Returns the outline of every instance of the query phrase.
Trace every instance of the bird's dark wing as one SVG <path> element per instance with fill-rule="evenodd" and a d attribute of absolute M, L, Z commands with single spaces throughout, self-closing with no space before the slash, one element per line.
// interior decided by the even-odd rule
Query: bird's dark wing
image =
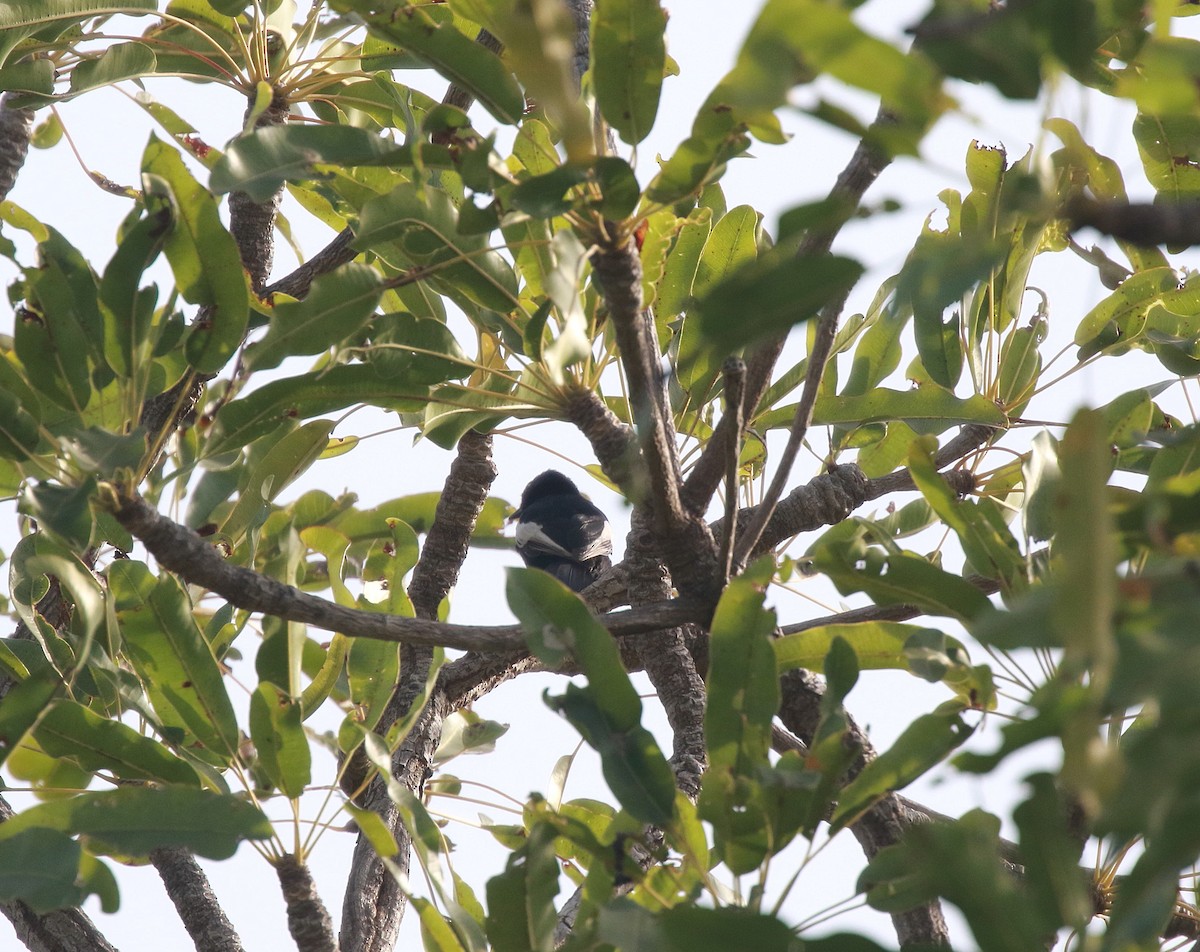
<path fill-rule="evenodd" d="M 606 518 L 599 510 L 582 500 L 566 506 L 561 497 L 552 497 L 524 508 L 516 525 L 516 541 L 519 552 L 534 551 L 582 562 L 601 556 L 609 556 L 612 551 L 611 529 Z"/>

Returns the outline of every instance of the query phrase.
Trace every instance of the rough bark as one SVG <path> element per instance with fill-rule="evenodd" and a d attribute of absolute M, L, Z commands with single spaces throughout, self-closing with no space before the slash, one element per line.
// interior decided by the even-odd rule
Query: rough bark
<path fill-rule="evenodd" d="M 243 945 L 216 897 L 204 872 L 191 854 L 180 848 L 160 848 L 151 852 L 150 859 L 198 952 L 242 952 Z"/>
<path fill-rule="evenodd" d="M 11 94 L 6 93 L 0 97 L 0 201 L 4 201 L 15 184 L 18 175 L 27 157 L 33 126 L 34 114 L 32 110 L 13 107 L 9 105 Z"/>
<path fill-rule="evenodd" d="M 299 952 L 338 952 L 338 944 L 333 931 L 332 920 L 317 892 L 310 870 L 299 858 L 291 854 L 285 854 L 275 861 L 275 865 L 286 907 L 289 931 Z"/>
<path fill-rule="evenodd" d="M 492 456 L 492 437 L 471 431 L 460 439 L 457 456 L 451 467 L 408 590 L 417 618 L 434 621 L 441 603 L 455 585 L 468 550 L 471 535 L 497 472 Z M 394 947 L 406 906 L 406 897 L 365 836 L 359 835 L 343 907 L 341 939 L 345 952 L 387 952 Z M 453 709 L 439 681 L 427 702 L 418 721 L 393 756 L 393 776 L 419 797 L 430 774 L 444 718 Z M 407 714 L 424 693 L 433 656 L 430 646 L 404 645 L 401 654 L 401 678 L 377 729 L 382 732 Z M 361 804 L 379 814 L 392 832 L 400 849 L 395 862 L 406 876 L 411 858 L 411 837 L 381 779 L 376 777 L 365 790 Z"/>
<path fill-rule="evenodd" d="M 284 190 L 282 186 L 266 202 L 255 202 L 245 192 L 235 191 L 229 196 L 230 220 L 230 231 L 234 238 L 243 264 L 250 276 L 253 289 L 261 293 L 265 288 L 271 272 L 274 258 L 274 235 L 275 221 Z M 271 103 L 255 120 L 255 128 L 283 124 L 288 118 L 289 104 L 285 96 L 277 93 Z M 254 103 L 252 99 L 246 115 L 247 121 Z"/>

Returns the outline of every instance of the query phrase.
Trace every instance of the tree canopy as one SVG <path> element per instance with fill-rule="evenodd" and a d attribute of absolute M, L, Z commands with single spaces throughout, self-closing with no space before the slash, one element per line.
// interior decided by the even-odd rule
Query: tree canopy
<path fill-rule="evenodd" d="M 1200 939 L 1193 869 L 1198 857 L 1200 539 L 1200 278 L 1187 266 L 1200 239 L 1200 41 L 1187 35 L 1195 4 L 1122 0 L 931 0 L 898 37 L 873 30 L 870 5 L 850 0 L 767 0 L 681 142 L 650 156 L 664 82 L 677 73 L 659 0 L 220 0 L 17 0 L 0 8 L 0 200 L 43 151 L 73 148 L 58 105 L 118 85 L 146 115 L 138 181 L 87 175 L 128 209 L 102 259 L 83 252 L 87 209 L 65 218 L 0 201 L 0 254 L 12 264 L 12 334 L 0 336 L 0 494 L 12 500 L 7 636 L 0 639 L 0 908 L 30 950 L 111 949 L 83 902 L 118 911 L 122 866 L 151 863 L 200 952 L 243 948 L 200 864 L 252 848 L 275 873 L 299 950 L 391 950 L 407 911 L 432 950 L 859 950 L 948 946 L 947 903 L 981 950 L 1140 949 Z M 508 614 L 463 621 L 454 589 L 471 548 L 508 548 L 492 438 L 547 420 L 573 428 L 591 450 L 583 469 L 632 506 L 622 559 L 580 595 L 535 568 L 507 572 Z M 559 676 L 531 718 L 563 718 L 598 757 L 603 784 L 568 800 L 569 749 L 545 788 L 487 827 L 506 857 L 473 888 L 435 804 L 473 796 L 447 765 L 461 753 L 488 752 L 505 729 L 471 708 L 497 687 L 535 672 Z M 320 460 L 363 451 L 341 422 L 362 406 L 446 453 L 435 494 L 398 470 L 396 496 L 376 505 L 299 484 Z M 786 142 L 794 117 L 856 143 L 844 168 L 820 182 L 802 168 L 776 222 L 721 187 L 728 165 Z M 895 204 L 870 189 L 894 161 L 937 174 L 962 164 L 967 186 L 928 194 L 925 222 L 886 274 L 839 236 L 882 234 Z M 964 137 L 953 157 L 928 155 L 930 131 L 979 91 L 1044 108 L 1043 136 L 1024 154 Z M 899 792 L 934 773 L 1000 781 L 1036 749 L 1053 755 L 1027 776 L 1011 814 L 940 812 Z M 826 842 L 850 836 L 860 844 L 859 900 L 893 919 L 888 941 L 804 900 Z M 852 713 L 880 671 L 902 672 L 940 692 L 879 751 Z M 1136 107 L 1124 139 L 1141 164 L 1114 161 L 1058 106 L 1063 89 Z M 321 895 L 311 873 L 330 827 L 356 831 L 344 896 Z M 245 109 L 229 142 L 207 142 L 185 115 L 231 89 Z M 1039 286 L 1068 259 L 1088 274 L 1089 300 L 1057 299 Z M 275 265 L 275 243 L 320 231 L 326 244 L 291 270 Z M 821 614 L 784 593 L 817 576 L 846 601 Z M 1099 366 L 1105 391 L 1082 410 L 1071 382 Z M 434 74 L 441 99 L 415 88 Z"/>

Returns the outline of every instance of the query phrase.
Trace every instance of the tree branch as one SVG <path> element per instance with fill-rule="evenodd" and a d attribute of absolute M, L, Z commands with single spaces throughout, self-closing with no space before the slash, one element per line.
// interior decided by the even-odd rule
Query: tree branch
<path fill-rule="evenodd" d="M 1087 226 L 1115 238 L 1143 246 L 1168 245 L 1182 247 L 1200 245 L 1200 201 L 1157 204 L 1135 203 L 1115 201 L 1100 202 L 1081 196 L 1076 196 L 1067 203 L 1063 211 L 1070 222 L 1073 231 Z"/>
<path fill-rule="evenodd" d="M 456 583 L 469 546 L 471 536 L 497 472 L 492 456 L 492 437 L 471 431 L 461 437 L 408 589 L 417 616 L 428 621 L 436 620 L 439 606 Z M 386 869 L 366 836 L 359 834 L 343 905 L 341 937 L 345 952 L 386 952 L 394 947 L 408 899 L 394 876 Z M 392 758 L 395 778 L 419 796 L 430 773 L 444 718 L 452 709 L 439 680 L 419 720 Z M 423 696 L 433 658 L 432 647 L 407 645 L 401 648 L 401 678 L 376 729 L 383 734 Z M 375 777 L 362 796 L 363 805 L 379 814 L 392 833 L 400 849 L 394 861 L 406 875 L 411 859 L 411 837 L 381 778 Z M 351 756 L 362 759 L 361 750 Z"/>
<path fill-rule="evenodd" d="M 821 714 L 821 701 L 825 692 L 824 682 L 811 672 L 795 669 L 785 673 L 780 681 L 782 698 L 779 717 L 786 728 L 806 745 L 811 745 Z M 898 842 L 911 819 L 894 792 L 871 808 L 849 828 L 870 860 L 883 849 Z M 901 947 L 916 946 L 949 946 L 949 932 L 938 901 L 903 912 L 891 914 Z M 846 713 L 846 742 L 858 746 L 861 752 L 847 773 L 847 780 L 852 779 L 876 755 L 869 738 Z"/>
<path fill-rule="evenodd" d="M 333 932 L 332 920 L 317 892 L 309 868 L 294 854 L 285 854 L 276 861 L 275 865 L 286 906 L 289 931 L 296 943 L 298 952 L 338 952 L 338 944 Z"/>
<path fill-rule="evenodd" d="M 0 201 L 4 201 L 15 184 L 18 175 L 27 157 L 33 126 L 34 112 L 28 109 L 14 108 L 9 105 L 11 94 L 6 92 L 0 98 Z"/>
<path fill-rule="evenodd" d="M 234 191 L 229 195 L 230 231 L 238 247 L 242 263 L 250 275 L 252 288 L 260 294 L 265 287 L 272 268 L 274 255 L 274 228 L 284 186 L 280 187 L 266 202 L 254 202 L 246 192 Z M 284 124 L 288 119 L 289 103 L 285 95 L 276 91 L 271 103 L 255 121 L 255 128 Z M 252 95 L 246 113 L 247 121 L 255 103 Z"/>
<path fill-rule="evenodd" d="M 203 870 L 188 851 L 178 848 L 160 848 L 152 851 L 149 858 L 157 871 L 186 931 L 191 938 L 197 952 L 243 952 L 243 946 L 237 933 L 217 899 Z"/>
<path fill-rule="evenodd" d="M 868 188 L 891 162 L 891 157 L 873 144 L 877 128 L 891 121 L 887 114 L 881 110 L 830 191 L 826 201 L 832 207 L 840 209 L 840 215 L 822 227 L 807 233 L 797 249 L 797 256 L 818 256 L 827 252 L 846 221 L 850 219 Z M 704 513 L 722 478 L 730 443 L 734 441 L 736 421 L 723 414 L 683 488 L 682 497 L 689 511 Z M 748 422 L 754 420 L 758 406 L 767 390 L 773 370 L 787 338 L 784 332 L 758 346 L 748 360 L 746 389 L 743 404 L 743 419 Z"/>
<path fill-rule="evenodd" d="M 740 455 L 744 428 L 743 406 L 746 366 L 741 357 L 728 357 L 723 365 L 725 413 L 734 415 L 734 429 L 736 436 L 730 443 L 726 461 L 725 484 L 725 507 L 724 530 L 721 535 L 721 556 L 720 561 L 726 582 L 734 573 L 734 562 L 737 522 L 737 493 Z"/>
<path fill-rule="evenodd" d="M 414 645 L 435 646 L 492 653 L 523 648 L 525 643 L 519 626 L 477 626 L 453 624 L 350 609 L 300 591 L 254 571 L 226 563 L 215 549 L 192 531 L 159 514 L 139 497 L 126 497 L 113 504 L 111 510 L 119 522 L 145 545 L 149 553 L 165 568 L 194 584 L 220 595 L 236 607 L 359 637 Z M 668 626 L 704 621 L 706 608 L 689 600 L 678 600 L 603 616 L 597 620 L 617 638 Z"/>
<path fill-rule="evenodd" d="M 116 952 L 90 918 L 78 908 L 61 909 L 39 914 L 21 900 L 0 900 L 0 912 L 12 923 L 17 939 L 32 952 Z M 0 823 L 15 815 L 12 807 L 0 796 Z"/>
<path fill-rule="evenodd" d="M 351 261 L 357 256 L 358 251 L 350 246 L 355 237 L 353 232 L 348 226 L 340 232 L 320 251 L 283 278 L 266 287 L 262 293 L 265 298 L 278 292 L 297 298 L 306 296 L 315 278 L 330 272 Z"/>

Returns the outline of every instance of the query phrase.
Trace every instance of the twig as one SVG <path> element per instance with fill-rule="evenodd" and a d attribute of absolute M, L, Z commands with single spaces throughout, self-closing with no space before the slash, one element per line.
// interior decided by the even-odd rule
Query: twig
<path fill-rule="evenodd" d="M 740 357 L 730 356 L 723 364 L 725 413 L 734 415 L 734 430 L 737 437 L 730 442 L 726 460 L 725 497 L 725 520 L 721 543 L 721 563 L 726 581 L 732 576 L 737 524 L 736 516 L 739 461 L 744 425 L 744 409 L 742 403 L 744 391 L 746 364 Z"/>

